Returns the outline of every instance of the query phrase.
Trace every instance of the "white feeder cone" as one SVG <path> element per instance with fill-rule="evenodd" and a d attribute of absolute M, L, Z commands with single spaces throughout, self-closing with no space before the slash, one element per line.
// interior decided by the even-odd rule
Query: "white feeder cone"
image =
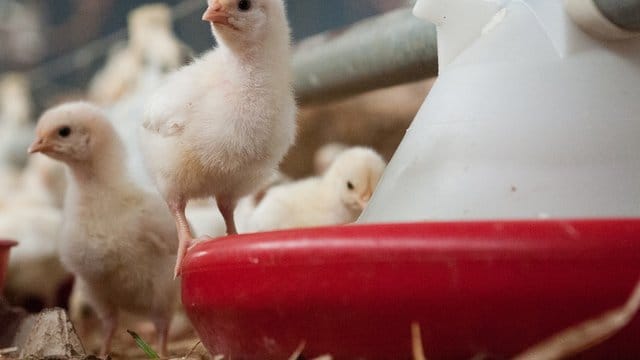
<path fill-rule="evenodd" d="M 535 218 L 542 217 L 566 218 L 640 217 L 640 38 L 605 42 L 587 35 L 569 18 L 560 0 L 503 1 L 463 0 L 418 0 L 415 13 L 437 22 L 440 57 L 440 76 L 388 167 L 368 208 L 359 222 Z"/>

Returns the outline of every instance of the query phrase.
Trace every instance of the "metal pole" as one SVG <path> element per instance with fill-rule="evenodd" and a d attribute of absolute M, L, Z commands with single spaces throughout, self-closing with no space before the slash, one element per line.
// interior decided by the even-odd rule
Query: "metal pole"
<path fill-rule="evenodd" d="M 438 75 L 436 30 L 434 26 L 414 17 L 409 7 L 360 22 L 343 31 L 321 34 L 305 40 L 297 46 L 293 59 L 295 78 L 295 90 L 300 103 L 324 102 L 371 90 L 423 79 Z"/>

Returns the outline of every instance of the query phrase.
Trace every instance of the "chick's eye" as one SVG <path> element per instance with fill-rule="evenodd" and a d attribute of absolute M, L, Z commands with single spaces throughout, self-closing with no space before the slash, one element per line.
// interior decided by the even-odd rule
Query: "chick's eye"
<path fill-rule="evenodd" d="M 249 0 L 240 0 L 238 4 L 238 9 L 242 11 L 248 11 L 251 7 L 251 1 Z"/>
<path fill-rule="evenodd" d="M 348 181 L 350 182 L 347 182 L 347 188 L 350 190 L 354 190 L 354 186 L 352 182 Z"/>
<path fill-rule="evenodd" d="M 66 126 L 59 129 L 58 134 L 59 136 L 64 138 L 68 137 L 71 133 L 71 131 L 70 127 Z"/>

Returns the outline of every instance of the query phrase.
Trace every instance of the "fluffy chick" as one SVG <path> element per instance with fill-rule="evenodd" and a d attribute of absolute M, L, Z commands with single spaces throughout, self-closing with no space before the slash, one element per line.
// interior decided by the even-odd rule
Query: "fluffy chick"
<path fill-rule="evenodd" d="M 108 353 L 117 322 L 117 313 L 121 310 L 149 317 L 154 323 L 159 336 L 159 349 L 166 354 L 166 338 L 177 295 L 177 283 L 172 280 L 170 268 L 175 261 L 175 229 L 171 224 L 171 216 L 165 209 L 161 199 L 156 195 L 144 192 L 130 180 L 126 171 L 124 146 L 111 124 L 97 108 L 86 103 L 68 103 L 52 109 L 43 114 L 36 129 L 36 139 L 28 150 L 32 153 L 40 152 L 67 165 L 69 172 L 60 250 L 61 261 L 75 275 L 79 285 L 102 320 L 105 332 L 102 354 Z"/>
<path fill-rule="evenodd" d="M 218 207 L 225 221 L 227 234 L 235 234 L 234 209 L 239 198 L 252 192 L 271 176 L 294 140 L 296 107 L 292 89 L 290 34 L 283 0 L 210 0 L 202 19 L 209 22 L 219 46 L 190 65 L 171 75 L 148 104 L 141 134 L 141 144 L 148 169 L 160 192 L 164 197 L 175 219 L 180 243 L 175 271 L 179 275 L 182 259 L 192 239 L 185 213 L 186 204 L 191 199 L 215 196 Z"/>
<path fill-rule="evenodd" d="M 315 177 L 274 187 L 267 191 L 266 195 L 251 214 L 247 221 L 248 228 L 242 231 L 252 232 L 305 227 L 336 225 L 354 222 L 365 208 L 384 170 L 386 163 L 376 152 L 370 149 L 361 147 L 355 147 L 341 153 L 332 164 L 322 177 Z"/>

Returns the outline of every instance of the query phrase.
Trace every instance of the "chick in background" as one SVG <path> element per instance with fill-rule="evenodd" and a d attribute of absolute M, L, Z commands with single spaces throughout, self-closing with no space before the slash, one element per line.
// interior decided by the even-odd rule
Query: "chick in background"
<path fill-rule="evenodd" d="M 252 211 L 247 212 L 242 232 L 254 232 L 296 228 L 346 224 L 354 222 L 365 208 L 384 170 L 386 164 L 379 154 L 371 149 L 362 147 L 355 147 L 344 151 L 338 156 L 323 175 L 273 187 L 267 191 L 263 198 Z M 248 206 L 243 204 L 243 209 Z"/>

